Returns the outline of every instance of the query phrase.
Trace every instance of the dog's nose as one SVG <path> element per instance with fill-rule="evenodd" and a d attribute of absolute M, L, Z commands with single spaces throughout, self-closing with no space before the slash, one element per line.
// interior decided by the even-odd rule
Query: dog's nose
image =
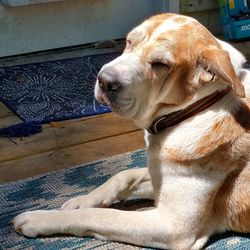
<path fill-rule="evenodd" d="M 105 92 L 114 92 L 118 90 L 121 86 L 121 85 L 118 79 L 118 73 L 114 70 L 112 68 L 108 68 L 110 69 L 103 70 L 99 73 L 97 79 L 98 77 L 99 87 Z"/>

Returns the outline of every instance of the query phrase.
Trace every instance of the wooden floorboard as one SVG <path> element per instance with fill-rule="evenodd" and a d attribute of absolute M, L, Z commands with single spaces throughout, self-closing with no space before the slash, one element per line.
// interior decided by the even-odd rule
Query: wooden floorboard
<path fill-rule="evenodd" d="M 22 120 L 16 116 L 14 115 L 7 115 L 9 116 L 1 117 L 0 118 L 0 128 L 6 127 L 8 126 L 22 122 Z"/>
<path fill-rule="evenodd" d="M 0 118 L 3 118 L 7 116 L 13 116 L 14 114 L 11 110 L 6 107 L 6 105 L 4 105 L 1 101 L 0 104 Z"/>
<path fill-rule="evenodd" d="M 145 147 L 143 137 L 143 131 L 137 131 L 128 133 L 127 133 L 89 142 L 83 143 L 78 145 L 65 148 L 61 148 L 57 150 L 25 157 L 15 160 L 2 162 L 0 169 L 0 183 L 3 183 L 25 178 L 39 174 L 61 169 L 67 168 L 93 161 L 135 150 Z"/>
<path fill-rule="evenodd" d="M 42 133 L 37 134 L 32 136 L 19 139 L 15 139 L 11 140 L 7 138 L 0 138 L 0 169 L 2 162 L 8 161 L 41 153 L 45 153 L 51 151 L 93 141 L 99 140 L 131 132 L 138 131 L 138 129 L 133 122 L 124 119 L 112 113 L 104 116 L 99 116 L 94 118 L 76 121 L 60 122 L 50 125 L 44 126 Z"/>

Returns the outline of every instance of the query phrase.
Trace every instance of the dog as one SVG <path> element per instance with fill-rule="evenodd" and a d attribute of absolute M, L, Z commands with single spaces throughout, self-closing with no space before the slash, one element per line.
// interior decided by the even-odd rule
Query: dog
<path fill-rule="evenodd" d="M 230 230 L 243 233 L 250 232 L 250 71 L 244 68 L 245 59 L 243 55 L 228 43 L 218 40 L 203 26 L 193 18 L 175 14 L 167 13 L 151 17 L 130 32 L 127 37 L 125 50 L 118 58 L 103 66 L 98 75 L 95 87 L 95 96 L 99 102 L 108 104 L 117 113 L 126 118 L 134 120 L 139 127 L 145 130 L 145 137 L 148 162 L 148 168 L 127 170 L 119 173 L 101 186 L 87 195 L 74 198 L 65 203 L 61 209 L 48 211 L 39 210 L 22 213 L 14 219 L 14 229 L 28 237 L 36 237 L 40 235 L 50 235 L 59 233 L 80 236 L 93 236 L 101 239 L 124 242 L 137 245 L 167 249 L 201 249 L 212 234 Z M 145 211 L 123 211 L 107 208 L 117 200 L 125 200 L 134 192 L 141 193 L 144 198 L 154 199 L 155 207 Z"/>

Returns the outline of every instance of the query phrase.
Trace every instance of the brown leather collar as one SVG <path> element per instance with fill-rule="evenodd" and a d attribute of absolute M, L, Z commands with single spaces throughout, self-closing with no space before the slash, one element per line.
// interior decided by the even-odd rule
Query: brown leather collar
<path fill-rule="evenodd" d="M 161 131 L 167 128 L 174 126 L 191 117 L 203 111 L 208 108 L 214 104 L 228 93 L 231 89 L 231 87 L 229 87 L 221 91 L 217 91 L 210 95 L 205 97 L 190 105 L 187 108 L 159 117 L 153 121 L 151 125 L 147 130 L 150 134 L 156 134 Z"/>

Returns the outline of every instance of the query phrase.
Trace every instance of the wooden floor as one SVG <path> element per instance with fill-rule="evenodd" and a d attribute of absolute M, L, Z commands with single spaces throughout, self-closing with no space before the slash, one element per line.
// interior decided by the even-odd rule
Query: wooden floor
<path fill-rule="evenodd" d="M 136 127 L 132 122 L 124 119 L 112 113 L 84 118 L 52 123 L 44 125 L 42 133 L 37 134 L 32 136 L 20 139 L 15 138 L 11 139 L 7 138 L 0 138 L 0 183 L 4 183 L 59 169 L 67 168 L 119 154 L 135 150 L 144 147 L 143 132 Z M 0 127 L 2 127 L 20 121 L 17 117 L 2 104 L 0 104 Z"/>

